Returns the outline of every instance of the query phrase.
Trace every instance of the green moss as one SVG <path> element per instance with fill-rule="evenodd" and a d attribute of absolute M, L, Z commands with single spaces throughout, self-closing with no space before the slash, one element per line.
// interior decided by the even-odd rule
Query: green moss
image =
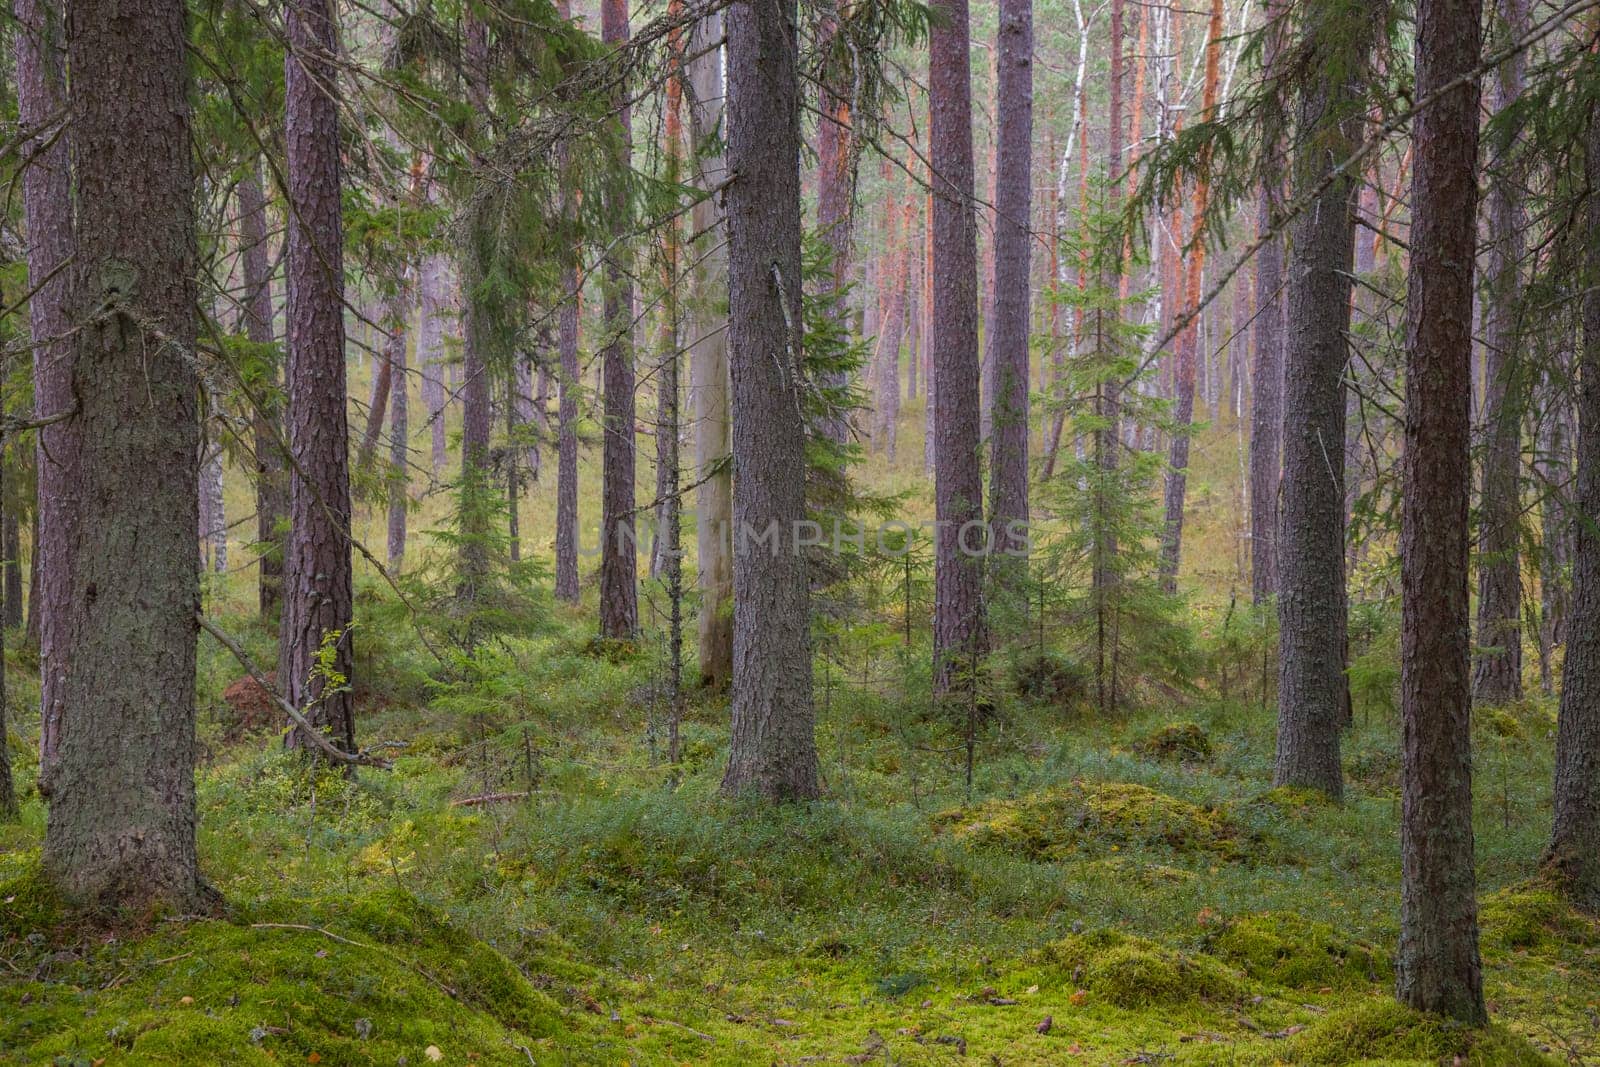
<path fill-rule="evenodd" d="M 1038 955 L 1041 963 L 1062 973 L 1070 986 L 1084 988 L 1095 998 L 1120 1008 L 1139 1008 L 1181 1004 L 1202 1000 L 1235 999 L 1241 988 L 1233 974 L 1215 960 L 1208 957 L 1175 952 L 1149 940 L 1111 930 L 1072 935 L 1050 945 Z"/>
<path fill-rule="evenodd" d="M 1351 1063 L 1361 1061 L 1392 1061 L 1426 1063 L 1467 1063 L 1511 1067 L 1552 1063 L 1523 1039 L 1497 1026 L 1474 1031 L 1435 1017 L 1418 1013 L 1385 996 L 1376 997 L 1333 1011 L 1284 1044 L 1280 1061 L 1311 1065 Z"/>
<path fill-rule="evenodd" d="M 1222 812 L 1190 803 L 1133 783 L 1074 784 L 1012 800 L 993 800 L 969 809 L 954 809 L 935 816 L 935 826 L 974 844 L 997 847 L 1038 860 L 1058 860 L 1080 852 L 1155 847 L 1181 852 L 1206 853 L 1227 860 L 1243 860 L 1254 842 Z"/>
<path fill-rule="evenodd" d="M 95 1059 L 120 1052 L 119 1062 L 158 1064 L 303 1062 L 313 1055 L 328 1065 L 424 1060 L 429 1044 L 451 1051 L 452 1062 L 526 1063 L 518 1049 L 573 1028 L 558 1004 L 530 984 L 505 957 L 402 893 L 389 892 L 350 901 L 269 904 L 231 922 L 210 921 L 162 929 L 144 940 L 102 947 L 56 981 L 0 989 L 0 1046 L 18 1050 L 20 1063 L 50 1063 L 54 1057 L 80 1055 Z"/>
<path fill-rule="evenodd" d="M 1590 947 L 1600 945 L 1600 923 L 1578 912 L 1554 889 L 1538 883 L 1526 883 L 1501 890 L 1485 898 L 1480 904 L 1480 925 L 1487 948 L 1538 953 L 1553 952 L 1564 946 Z"/>
<path fill-rule="evenodd" d="M 0 885 L 0 942 L 31 937 L 57 937 L 65 932 L 62 923 L 67 909 L 64 901 L 44 876 L 35 854 L 23 861 L 21 874 Z"/>
<path fill-rule="evenodd" d="M 1191 722 L 1179 722 L 1163 726 L 1135 744 L 1135 750 L 1150 759 L 1184 762 L 1205 762 L 1211 760 L 1213 749 L 1209 736 L 1198 724 Z"/>
<path fill-rule="evenodd" d="M 1371 945 L 1342 937 L 1334 928 L 1292 913 L 1265 913 L 1243 916 L 1224 925 L 1208 939 L 1207 950 L 1246 971 L 1253 979 L 1291 988 L 1357 988 L 1392 980 L 1394 970 L 1386 954 Z"/>

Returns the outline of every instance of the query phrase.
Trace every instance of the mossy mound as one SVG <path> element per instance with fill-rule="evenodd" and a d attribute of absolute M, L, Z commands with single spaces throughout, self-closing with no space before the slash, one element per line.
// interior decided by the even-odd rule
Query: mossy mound
<path fill-rule="evenodd" d="M 1387 954 L 1367 943 L 1343 937 L 1330 926 L 1290 913 L 1274 912 L 1243 916 L 1221 926 L 1207 941 L 1207 951 L 1243 970 L 1253 979 L 1285 987 L 1351 989 L 1393 980 L 1393 966 Z"/>
<path fill-rule="evenodd" d="M 1044 653 L 1024 657 L 1015 664 L 1013 671 L 1013 687 L 1018 695 L 1036 701 L 1058 707 L 1071 706 L 1086 702 L 1089 690 L 1089 675 L 1081 665 L 1052 653 Z"/>
<path fill-rule="evenodd" d="M 1481 900 L 1479 911 L 1480 926 L 1486 947 L 1539 954 L 1554 952 L 1565 946 L 1589 947 L 1600 946 L 1600 922 L 1577 911 L 1553 888 L 1535 882 L 1508 887 Z"/>
<path fill-rule="evenodd" d="M 1145 757 L 1158 760 L 1191 763 L 1201 763 L 1209 761 L 1213 755 L 1213 748 L 1209 736 L 1202 727 L 1192 722 L 1179 722 L 1163 726 L 1135 744 L 1135 750 Z"/>
<path fill-rule="evenodd" d="M 1131 848 L 1165 848 L 1178 852 L 1208 854 L 1231 862 L 1244 859 L 1255 842 L 1221 810 L 1193 804 L 1133 783 L 1074 784 L 1010 800 L 992 800 L 968 809 L 953 809 L 935 816 L 935 827 L 977 845 L 996 847 L 1037 860 L 1059 860 L 1078 853 Z"/>
<path fill-rule="evenodd" d="M 1514 1067 L 1554 1064 L 1525 1040 L 1499 1026 L 1474 1030 L 1414 1011 L 1385 996 L 1371 998 L 1329 1013 L 1276 1050 L 1274 1061 L 1308 1065 L 1345 1064 L 1366 1061 L 1427 1064 L 1448 1063 Z"/>
<path fill-rule="evenodd" d="M 31 980 L 0 987 L 0 1043 L 19 1063 L 94 1062 L 114 1055 L 120 1063 L 160 1064 L 316 1062 L 329 1065 L 432 1061 L 430 1047 L 453 1063 L 526 1064 L 529 1049 L 573 1028 L 573 1021 L 551 997 L 533 986 L 507 958 L 403 893 L 391 892 L 345 902 L 272 904 L 226 921 L 172 924 L 143 939 L 40 955 Z"/>
<path fill-rule="evenodd" d="M 1149 940 L 1109 929 L 1073 935 L 1049 945 L 1039 953 L 1039 963 L 1062 972 L 1072 987 L 1085 989 L 1092 997 L 1120 1008 L 1142 1008 L 1177 1005 L 1203 1000 L 1213 1001 L 1234 999 L 1240 994 L 1240 984 L 1231 971 L 1207 956 L 1177 953 Z"/>

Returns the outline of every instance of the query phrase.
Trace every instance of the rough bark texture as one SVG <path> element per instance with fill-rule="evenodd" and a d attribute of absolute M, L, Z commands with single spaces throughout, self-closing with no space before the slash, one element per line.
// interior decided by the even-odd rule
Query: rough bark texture
<path fill-rule="evenodd" d="M 209 440 L 209 434 L 202 432 L 199 490 L 199 512 L 200 562 L 202 569 L 209 569 L 219 574 L 227 571 L 227 523 L 224 504 L 224 474 L 221 442 Z M 216 398 L 213 392 L 208 399 L 206 410 L 215 410 Z"/>
<path fill-rule="evenodd" d="M 1474 676 L 1474 700 L 1480 704 L 1495 705 L 1519 699 L 1522 694 L 1520 516 L 1521 423 L 1524 416 L 1524 361 L 1520 358 L 1518 333 L 1519 267 L 1523 252 L 1522 232 L 1526 224 L 1520 181 L 1508 159 L 1495 160 L 1487 197 L 1489 243 L 1486 252 L 1482 334 L 1486 357 L 1484 404 L 1485 431 L 1479 516 L 1477 661 Z M 1524 55 L 1520 51 L 1501 64 L 1496 78 L 1491 81 L 1497 111 L 1514 105 L 1522 89 Z M 1502 45 L 1526 32 L 1527 0 L 1498 0 L 1496 21 Z"/>
<path fill-rule="evenodd" d="M 29 326 L 33 343 L 35 413 L 46 416 L 70 409 L 73 348 L 68 311 L 70 271 L 62 268 L 73 255 L 74 243 L 68 134 L 61 128 L 66 96 L 63 74 L 63 32 L 58 6 L 44 0 L 15 0 L 16 81 L 21 132 L 32 137 L 24 149 L 27 162 L 22 178 L 27 244 Z M 71 586 L 71 550 L 78 516 L 80 431 L 78 420 L 65 420 L 37 432 L 38 561 L 38 595 L 32 612 L 39 625 L 41 703 L 40 788 L 48 796 L 63 713 L 62 686 L 70 653 L 67 638 L 68 597 Z"/>
<path fill-rule="evenodd" d="M 286 543 L 279 676 L 287 697 L 315 727 L 328 729 L 335 745 L 354 751 L 353 702 L 347 683 L 353 683 L 351 527 L 344 345 L 341 201 L 335 34 L 330 0 L 295 0 L 286 7 L 289 50 L 286 60 L 285 134 L 289 207 L 287 234 L 287 423 L 290 453 L 290 532 Z M 333 669 L 347 685 L 331 685 L 325 673 L 314 669 L 325 642 L 334 642 Z M 297 727 L 289 736 L 290 745 L 309 746 Z"/>
<path fill-rule="evenodd" d="M 976 235 L 971 107 L 968 0 L 942 0 L 935 4 L 929 54 L 930 160 L 932 171 L 932 329 L 936 521 L 934 653 L 936 687 L 948 691 L 963 668 L 988 650 L 982 583 L 984 559 L 961 551 L 962 534 L 966 533 L 968 547 L 981 549 L 985 536 L 979 449 L 979 374 Z"/>
<path fill-rule="evenodd" d="M 1013 536 L 1012 521 L 1026 522 L 1030 516 L 1028 491 L 1031 252 L 1032 247 L 1031 146 L 1033 130 L 1033 27 L 1032 0 L 1000 0 L 997 53 L 998 136 L 995 171 L 994 280 L 994 317 L 990 324 L 993 410 L 991 427 L 990 512 L 997 553 L 1023 552 L 1026 536 Z"/>
<path fill-rule="evenodd" d="M 1600 534 L 1596 525 L 1600 520 L 1600 290 L 1590 286 L 1582 301 L 1583 331 L 1578 382 L 1577 472 L 1572 527 L 1572 586 L 1557 733 L 1553 831 L 1545 863 L 1561 878 L 1571 896 L 1588 909 L 1600 911 Z M 1587 275 L 1600 278 L 1600 202 L 1591 197 L 1587 206 Z M 1590 184 L 1600 182 L 1600 115 L 1592 115 L 1587 143 L 1587 174 Z"/>
<path fill-rule="evenodd" d="M 283 549 L 280 527 L 287 513 L 287 476 L 281 448 L 281 405 L 277 398 L 281 380 L 277 360 L 273 358 L 268 374 L 256 391 L 257 404 L 252 413 L 258 553 L 258 608 L 263 617 L 271 618 L 281 602 Z M 244 292 L 243 305 L 246 336 L 254 345 L 271 345 L 275 339 L 265 199 L 257 165 L 239 184 L 240 238 Z"/>
<path fill-rule="evenodd" d="M 1251 559 L 1253 600 L 1258 604 L 1277 593 L 1278 502 L 1282 427 L 1284 321 L 1280 291 L 1283 281 L 1283 242 L 1277 236 L 1263 244 L 1256 256 L 1255 316 L 1249 461 Z M 1270 233 L 1277 224 L 1282 204 L 1282 184 L 1276 168 L 1268 166 L 1259 193 L 1257 226 L 1260 233 Z M 1269 0 L 1263 64 L 1270 78 L 1279 62 L 1286 9 L 1285 0 Z M 1280 150 L 1278 129 L 1267 129 L 1263 138 L 1274 156 Z"/>
<path fill-rule="evenodd" d="M 1476 1024 L 1486 1019 L 1477 933 L 1471 787 L 1470 640 L 1467 579 L 1473 278 L 1479 90 L 1469 79 L 1421 110 L 1414 123 L 1415 169 L 1411 193 L 1411 260 L 1406 309 L 1407 396 L 1402 474 L 1402 899 L 1396 994 L 1409 1006 Z M 1416 97 L 1424 100 L 1475 67 L 1479 57 L 1479 5 L 1476 0 L 1421 0 L 1417 6 Z"/>
<path fill-rule="evenodd" d="M 635 385 L 632 264 L 625 235 L 630 226 L 621 188 L 614 186 L 606 191 L 612 202 L 607 211 L 615 226 L 613 249 L 606 256 L 603 307 L 605 346 L 601 353 L 604 382 L 600 596 L 600 633 L 608 639 L 632 639 L 638 630 L 637 587 L 637 529 L 635 517 Z M 601 0 L 602 40 L 616 47 L 629 39 L 627 0 Z M 619 105 L 617 167 L 620 175 L 632 165 L 628 107 Z"/>
<path fill-rule="evenodd" d="M 1538 446 L 1535 455 L 1536 479 L 1543 490 L 1540 516 L 1541 542 L 1539 560 L 1540 604 L 1539 658 L 1542 691 L 1554 692 L 1553 649 L 1565 643 L 1570 594 L 1569 569 L 1575 532 L 1570 513 L 1572 490 L 1572 418 L 1563 375 L 1547 370 L 1542 377 L 1539 408 Z"/>
<path fill-rule="evenodd" d="M 67 46 L 73 78 L 73 122 L 78 239 L 72 287 L 77 332 L 72 379 L 82 443 L 78 524 L 68 608 L 68 639 L 73 652 L 63 680 L 65 706 L 43 860 L 48 875 L 66 895 L 86 905 L 141 907 L 160 900 L 184 913 L 207 907 L 213 894 L 201 883 L 196 862 L 194 781 L 199 409 L 195 363 L 197 264 L 184 6 L 176 0 L 78 0 Z"/>
<path fill-rule="evenodd" d="M 775 800 L 804 800 L 819 795 L 813 712 L 810 603 L 806 559 L 795 542 L 796 527 L 806 517 L 806 470 L 801 317 L 800 106 L 794 0 L 740 0 L 727 9 L 727 164 L 733 180 L 727 191 L 730 362 L 732 379 L 733 451 L 739 462 L 733 487 L 735 533 L 732 729 L 723 793 Z M 758 543 L 752 535 L 770 534 L 776 539 Z"/>
<path fill-rule="evenodd" d="M 1354 249 L 1356 176 L 1328 179 L 1331 171 L 1354 151 L 1359 119 L 1359 86 L 1354 80 L 1364 59 L 1361 43 L 1350 41 L 1345 20 L 1307 12 L 1301 50 L 1315 61 L 1350 72 L 1344 81 L 1314 80 L 1301 99 L 1293 177 L 1297 191 L 1327 186 L 1295 220 L 1288 274 L 1283 358 L 1282 479 L 1276 567 L 1280 635 L 1278 726 L 1274 784 L 1314 789 L 1336 798 L 1343 796 L 1339 738 L 1345 718 L 1344 681 L 1345 373 Z"/>
<path fill-rule="evenodd" d="M 694 232 L 703 236 L 693 254 L 698 266 L 695 270 L 690 377 L 691 404 L 696 427 L 695 452 L 697 564 L 699 593 L 698 648 L 702 684 L 721 689 L 731 683 L 733 667 L 733 565 L 730 546 L 732 523 L 730 376 L 728 354 L 727 257 L 722 197 L 713 195 L 694 205 L 691 222 Z M 690 130 L 703 188 L 714 188 L 724 180 L 727 168 L 719 151 L 725 96 L 719 51 L 708 46 L 722 37 L 724 20 L 720 12 L 701 18 L 692 32 L 689 53 L 698 57 L 689 64 Z"/>

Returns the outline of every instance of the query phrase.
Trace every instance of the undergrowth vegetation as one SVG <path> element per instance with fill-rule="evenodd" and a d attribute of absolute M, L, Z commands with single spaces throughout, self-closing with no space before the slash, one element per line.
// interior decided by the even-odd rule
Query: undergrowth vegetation
<path fill-rule="evenodd" d="M 925 645 L 906 646 L 900 619 L 841 631 L 822 641 L 817 678 L 818 740 L 826 799 L 774 812 L 733 804 L 716 796 L 728 749 L 726 698 L 694 691 L 683 710 L 678 763 L 669 766 L 663 651 L 653 640 L 603 646 L 591 640 L 592 608 L 553 608 L 534 626 L 482 643 L 469 667 L 435 660 L 391 592 L 369 581 L 358 595 L 357 697 L 363 745 L 393 762 L 350 778 L 282 751 L 271 720 L 253 721 L 240 707 L 239 669 L 218 647 L 202 642 L 199 791 L 202 869 L 227 902 L 222 916 L 122 915 L 95 929 L 66 920 L 37 875 L 45 812 L 32 778 L 36 662 L 11 652 L 13 751 L 25 801 L 21 821 L 0 827 L 0 1062 L 33 1065 L 269 1063 L 373 1064 L 986 1063 L 1580 1063 L 1600 1060 L 1600 921 L 1576 913 L 1534 877 L 1548 827 L 1552 706 L 1543 697 L 1478 716 L 1476 802 L 1486 987 L 1495 1027 L 1473 1034 L 1403 1010 L 1392 999 L 1399 880 L 1398 723 L 1370 660 L 1345 740 L 1346 801 L 1271 787 L 1274 711 L 1261 692 L 1260 620 L 1195 599 L 1190 691 L 1146 699 L 1111 718 L 1097 713 L 1083 664 L 1046 640 L 996 659 L 966 784 L 963 715 L 952 722 L 929 702 Z M 212 608 L 264 663 L 275 635 L 249 618 L 243 595 Z M 1196 544 L 1226 535 L 1199 519 Z"/>

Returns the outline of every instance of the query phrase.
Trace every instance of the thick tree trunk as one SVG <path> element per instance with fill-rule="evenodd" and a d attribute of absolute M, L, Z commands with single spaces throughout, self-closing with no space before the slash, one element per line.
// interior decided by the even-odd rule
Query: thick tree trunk
<path fill-rule="evenodd" d="M 1283 471 L 1276 568 L 1280 638 L 1278 729 L 1274 784 L 1318 790 L 1336 799 L 1342 796 L 1340 733 L 1345 720 L 1344 644 L 1345 388 L 1358 177 L 1349 175 L 1329 180 L 1330 172 L 1354 150 L 1359 130 L 1359 73 L 1366 60 L 1364 43 L 1348 39 L 1346 23 L 1330 24 L 1313 11 L 1306 14 L 1301 51 L 1325 65 L 1350 72 L 1342 82 L 1315 81 L 1302 93 L 1298 129 L 1305 131 L 1292 168 L 1296 190 L 1324 189 L 1295 220 L 1285 313 L 1287 341 L 1283 353 Z"/>
<path fill-rule="evenodd" d="M 752 795 L 773 801 L 810 799 L 819 795 L 812 700 L 811 626 L 807 563 L 795 537 L 806 516 L 806 483 L 799 164 L 800 102 L 794 0 L 741 0 L 727 9 L 727 164 L 733 180 L 727 191 L 729 305 L 734 455 L 740 458 L 734 485 L 734 659 L 730 755 L 721 790 L 727 795 Z"/>
<path fill-rule="evenodd" d="M 935 21 L 930 36 L 929 67 L 933 253 L 932 325 L 936 520 L 934 658 L 936 687 L 942 692 L 957 687 L 987 650 L 982 550 L 988 531 L 984 524 L 979 448 L 979 375 L 976 235 L 971 107 L 968 0 L 941 0 L 933 6 Z"/>
<path fill-rule="evenodd" d="M 632 639 L 638 630 L 637 587 L 637 524 L 635 516 L 635 367 L 634 363 L 632 258 L 627 245 L 628 214 L 620 184 L 606 191 L 611 200 L 607 213 L 617 228 L 613 235 L 615 244 L 606 257 L 604 285 L 605 346 L 600 354 L 604 378 L 604 424 L 600 588 L 600 633 L 607 639 Z M 627 0 L 601 0 L 602 39 L 617 47 L 630 39 Z M 631 138 L 629 132 L 629 108 L 618 103 L 618 180 L 631 165 Z"/>
<path fill-rule="evenodd" d="M 258 608 L 263 618 L 271 618 L 281 603 L 283 564 L 282 523 L 287 513 L 287 476 L 281 448 L 282 415 L 277 394 L 281 382 L 277 358 L 273 359 L 252 410 L 252 444 L 256 466 L 255 484 L 258 552 Z M 239 184 L 238 192 L 242 270 L 245 292 L 243 303 L 246 336 L 254 345 L 267 346 L 275 342 L 273 303 L 265 201 L 257 164 Z"/>
<path fill-rule="evenodd" d="M 1256 256 L 1255 319 L 1249 461 L 1251 562 L 1253 602 L 1259 604 L 1277 593 L 1277 548 L 1280 464 L 1283 423 L 1283 369 L 1284 327 L 1282 299 L 1284 243 L 1279 235 L 1263 243 Z M 1278 226 L 1282 203 L 1281 167 L 1267 165 L 1259 194 L 1257 228 L 1264 235 Z M 1269 23 L 1265 39 L 1263 64 L 1270 78 L 1279 62 L 1287 13 L 1287 0 L 1268 0 L 1266 14 Z M 1276 159 L 1281 150 L 1281 133 L 1274 123 L 1263 135 L 1268 152 Z"/>
<path fill-rule="evenodd" d="M 997 68 L 998 134 L 995 171 L 994 279 L 993 316 L 991 322 L 992 404 L 990 486 L 990 521 L 994 531 L 994 550 L 1002 559 L 1025 552 L 1027 541 L 1024 531 L 1012 523 L 1025 524 L 1029 518 L 1029 406 L 1031 255 L 1032 244 L 1031 149 L 1033 130 L 1033 0 L 1001 0 L 998 16 Z"/>
<path fill-rule="evenodd" d="M 57 6 L 45 0 L 15 0 L 16 81 L 21 132 L 30 136 L 22 178 L 27 244 L 29 326 L 33 343 L 35 414 L 47 417 L 73 408 L 71 385 L 74 346 L 67 307 L 74 242 L 68 130 L 62 124 L 67 102 L 62 63 L 64 31 Z M 81 435 L 77 418 L 44 427 L 37 434 L 38 561 L 39 586 L 32 613 L 39 625 L 41 705 L 40 791 L 49 795 L 64 711 L 62 688 L 70 653 L 67 626 L 72 575 L 71 551 L 79 512 Z"/>
<path fill-rule="evenodd" d="M 698 652 L 702 684 L 719 690 L 731 683 L 733 668 L 733 593 L 730 381 L 728 334 L 726 226 L 719 195 L 709 195 L 694 205 L 691 222 L 694 232 L 702 236 L 693 256 L 696 262 L 690 364 L 690 392 L 696 428 L 695 451 L 697 564 L 699 589 Z M 701 18 L 691 34 L 689 71 L 691 135 L 703 190 L 717 188 L 727 175 L 720 151 L 725 95 L 720 52 L 714 45 L 723 35 L 724 18 L 719 11 Z"/>
<path fill-rule="evenodd" d="M 1556 647 L 1565 644 L 1570 591 L 1569 573 L 1575 529 L 1571 519 L 1572 441 L 1571 414 L 1562 379 L 1572 377 L 1546 370 L 1542 379 L 1538 444 L 1534 464 L 1542 493 L 1540 514 L 1541 546 L 1539 557 L 1540 606 L 1539 653 L 1542 692 L 1554 692 L 1553 654 Z"/>
<path fill-rule="evenodd" d="M 1523 256 L 1522 232 L 1526 224 L 1520 181 L 1509 159 L 1499 159 L 1488 185 L 1488 233 L 1492 236 L 1486 250 L 1483 337 L 1486 355 L 1484 409 L 1485 435 L 1479 517 L 1477 662 L 1474 677 L 1474 700 L 1481 705 L 1496 705 L 1519 699 L 1522 695 L 1520 513 L 1521 426 L 1524 415 L 1524 361 L 1521 357 L 1517 306 L 1521 289 L 1518 274 Z M 1523 53 L 1519 51 L 1502 63 L 1493 85 L 1497 111 L 1514 105 L 1522 90 Z M 1527 19 L 1526 0 L 1496 0 L 1503 45 L 1525 34 Z"/>
<path fill-rule="evenodd" d="M 335 32 L 330 0 L 294 0 L 287 6 L 286 108 L 285 135 L 288 185 L 287 272 L 288 281 L 287 422 L 290 453 L 290 532 L 286 543 L 279 676 L 287 697 L 316 728 L 328 730 L 335 745 L 354 751 L 352 614 L 351 511 L 348 465 L 341 204 Z M 337 684 L 319 667 L 319 654 L 327 643 L 333 647 L 332 672 L 343 679 Z M 287 737 L 291 746 L 311 747 L 296 726 Z"/>
<path fill-rule="evenodd" d="M 1415 169 L 1411 193 L 1411 263 L 1406 306 L 1407 391 L 1402 490 L 1402 900 L 1397 995 L 1408 1006 L 1476 1024 L 1486 1019 L 1477 933 L 1471 783 L 1470 621 L 1468 603 L 1468 499 L 1470 491 L 1471 332 L 1477 189 L 1475 178 L 1479 121 L 1479 93 L 1476 81 L 1466 78 L 1421 110 L 1414 122 Z M 1427 100 L 1471 71 L 1480 59 L 1478 0 L 1420 0 L 1417 11 L 1416 99 Z"/>
<path fill-rule="evenodd" d="M 86 906 L 142 908 L 158 901 L 184 913 L 207 908 L 214 897 L 197 873 L 194 790 L 199 408 L 195 365 L 197 260 L 184 6 L 176 0 L 79 0 L 67 49 L 73 77 L 73 124 L 78 241 L 72 279 L 77 331 L 71 384 L 81 436 L 79 514 L 69 606 L 70 659 L 63 679 L 65 704 L 43 861 L 58 889 Z"/>
<path fill-rule="evenodd" d="M 1595 524 L 1600 523 L 1600 289 L 1589 287 L 1582 298 L 1583 331 L 1578 372 L 1577 476 L 1570 524 L 1572 532 L 1572 587 L 1556 744 L 1553 829 L 1546 860 L 1573 899 L 1591 911 L 1600 911 L 1600 535 Z M 1587 204 L 1586 265 L 1589 278 L 1600 277 L 1600 202 L 1591 197 Z M 1600 183 L 1600 111 L 1590 117 L 1586 167 L 1589 184 Z"/>

